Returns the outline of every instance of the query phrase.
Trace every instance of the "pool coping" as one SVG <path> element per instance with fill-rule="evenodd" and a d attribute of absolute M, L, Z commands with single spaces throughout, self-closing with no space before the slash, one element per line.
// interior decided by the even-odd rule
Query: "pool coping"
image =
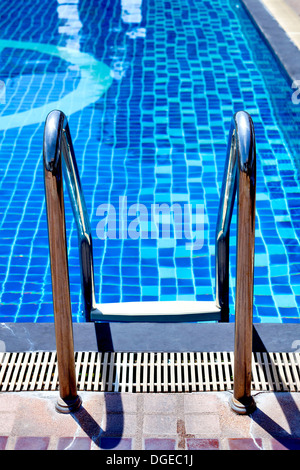
<path fill-rule="evenodd" d="M 287 80 L 293 82 L 298 79 L 300 81 L 300 51 L 298 48 L 278 22 L 267 9 L 262 0 L 241 0 L 241 1 L 250 18 L 260 33 L 271 50 L 280 67 L 285 74 Z"/>
<path fill-rule="evenodd" d="M 126 352 L 234 352 L 234 323 L 128 323 L 124 322 L 96 323 L 73 323 L 74 351 Z M 52 351 L 56 351 L 55 336 L 55 323 L 0 323 L 1 352 Z M 300 323 L 255 323 L 253 330 L 253 352 L 300 352 Z"/>

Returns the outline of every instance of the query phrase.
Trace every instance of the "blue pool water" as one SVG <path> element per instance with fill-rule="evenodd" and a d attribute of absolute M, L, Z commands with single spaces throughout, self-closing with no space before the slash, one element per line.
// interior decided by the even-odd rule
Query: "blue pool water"
<path fill-rule="evenodd" d="M 291 100 L 293 90 L 238 1 L 224 0 L 135 0 L 83 0 L 15 1 L 4 0 L 1 5 L 0 28 L 0 280 L 0 322 L 53 322 L 53 313 L 42 161 L 42 147 L 44 120 L 51 109 L 59 108 L 67 114 L 92 227 L 97 302 L 109 302 L 153 300 L 213 300 L 215 295 L 214 236 L 229 128 L 233 113 L 244 108 L 251 114 L 256 129 L 257 149 L 257 187 L 254 322 L 300 322 L 300 185 L 299 135 L 300 109 Z M 101 217 L 97 211 L 101 204 L 110 204 L 116 208 L 116 217 L 120 219 L 119 205 L 120 197 L 129 206 L 140 203 L 149 211 L 152 204 L 178 204 L 181 208 L 201 206 L 204 211 L 201 250 L 187 250 L 187 239 L 175 239 L 173 231 L 169 237 L 147 238 L 99 238 L 96 231 Z M 77 236 L 70 205 L 66 196 L 66 212 L 73 321 L 83 321 L 78 260 Z M 235 254 L 236 217 L 234 212 L 231 233 L 231 322 L 234 318 Z"/>

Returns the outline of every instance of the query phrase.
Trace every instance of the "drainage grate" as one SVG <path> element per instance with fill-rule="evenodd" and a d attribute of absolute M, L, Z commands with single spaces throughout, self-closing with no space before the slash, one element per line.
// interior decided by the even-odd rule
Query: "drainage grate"
<path fill-rule="evenodd" d="M 224 391 L 233 389 L 233 353 L 229 352 L 157 353 L 146 352 L 136 353 L 125 352 L 121 353 L 76 352 L 75 356 L 78 390 L 110 392 L 129 392 L 133 393 L 170 392 Z M 20 352 L 16 353 L 0 353 L 0 391 L 43 391 L 58 390 L 58 375 L 56 359 L 56 352 Z M 252 390 L 261 391 L 300 391 L 300 353 L 253 353 L 252 368 Z"/>

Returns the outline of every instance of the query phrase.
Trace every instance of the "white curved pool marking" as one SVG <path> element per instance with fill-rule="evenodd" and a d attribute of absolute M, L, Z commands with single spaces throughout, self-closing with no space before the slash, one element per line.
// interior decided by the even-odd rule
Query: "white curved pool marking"
<path fill-rule="evenodd" d="M 58 57 L 71 64 L 79 67 L 81 74 L 80 80 L 77 88 L 60 99 L 26 111 L 2 116 L 0 116 L 0 130 L 4 130 L 42 122 L 44 121 L 48 113 L 54 109 L 60 109 L 68 116 L 97 101 L 108 88 L 111 84 L 113 79 L 111 75 L 111 71 L 109 67 L 103 63 L 95 59 L 92 55 L 76 50 L 49 44 L 26 42 L 11 40 L 0 40 L 0 51 L 5 48 L 24 49 L 31 50 Z"/>

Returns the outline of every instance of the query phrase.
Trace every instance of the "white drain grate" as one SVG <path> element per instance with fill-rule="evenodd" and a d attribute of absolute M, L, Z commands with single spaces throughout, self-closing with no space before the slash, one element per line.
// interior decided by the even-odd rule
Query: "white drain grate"
<path fill-rule="evenodd" d="M 78 390 L 112 392 L 129 392 L 133 393 L 170 392 L 223 391 L 233 389 L 233 353 L 227 352 L 171 353 L 145 353 L 122 353 L 76 352 L 75 356 Z M 41 391 L 58 390 L 58 375 L 56 359 L 56 352 L 20 352 L 16 353 L 0 353 L 0 391 Z M 252 368 L 252 390 L 261 391 L 300 391 L 300 353 L 253 353 Z"/>

